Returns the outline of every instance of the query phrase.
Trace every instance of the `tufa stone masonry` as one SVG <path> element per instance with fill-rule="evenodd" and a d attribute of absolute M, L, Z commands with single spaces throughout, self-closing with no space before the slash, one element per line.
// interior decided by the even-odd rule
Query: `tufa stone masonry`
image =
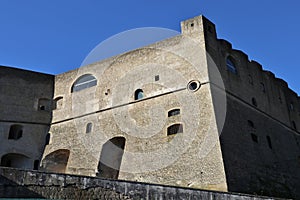
<path fill-rule="evenodd" d="M 2 66 L 0 70 L 1 108 L 0 117 L 1 143 L 0 148 L 1 166 L 57 173 L 62 173 L 148 183 L 230 192 L 235 192 L 289 198 L 300 198 L 300 97 L 290 89 L 285 81 L 277 78 L 272 72 L 263 70 L 261 65 L 255 61 L 251 60 L 241 51 L 233 49 L 230 43 L 217 37 L 214 24 L 201 15 L 182 22 L 180 35 L 58 75 L 50 75 Z"/>

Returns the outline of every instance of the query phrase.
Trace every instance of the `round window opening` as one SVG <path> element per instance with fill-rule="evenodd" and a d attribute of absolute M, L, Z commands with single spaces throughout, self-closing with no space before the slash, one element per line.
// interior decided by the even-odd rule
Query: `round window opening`
<path fill-rule="evenodd" d="M 200 82 L 198 81 L 192 81 L 188 83 L 188 88 L 189 90 L 195 92 L 193 91 L 197 91 L 200 87 Z"/>

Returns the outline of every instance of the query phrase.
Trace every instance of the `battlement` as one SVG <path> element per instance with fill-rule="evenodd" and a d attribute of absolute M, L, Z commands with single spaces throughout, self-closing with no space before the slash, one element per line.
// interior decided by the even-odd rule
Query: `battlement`
<path fill-rule="evenodd" d="M 197 26 L 201 26 L 205 36 L 206 51 L 215 63 L 220 72 L 227 92 L 236 96 L 251 105 L 284 124 L 299 133 L 300 121 L 300 98 L 297 93 L 290 89 L 287 82 L 279 78 L 272 72 L 263 69 L 261 64 L 254 60 L 250 60 L 247 54 L 240 50 L 233 49 L 231 43 L 223 39 L 218 39 L 216 33 L 213 23 L 201 16 L 182 22 L 184 23 L 183 35 L 188 34 L 194 37 L 192 29 L 191 23 L 195 23 Z M 231 63 L 231 67 L 228 66 L 229 59 Z M 201 28 L 194 28 L 199 32 Z M 201 24 L 195 22 L 202 22 Z"/>
<path fill-rule="evenodd" d="M 0 71 L 1 107 L 0 120 L 1 140 L 5 144 L 0 146 L 1 166 L 30 169 L 41 169 L 48 172 L 63 173 L 127 180 L 127 182 L 117 181 L 106 181 L 95 178 L 71 178 L 67 175 L 14 171 L 26 178 L 32 176 L 47 178 L 43 185 L 62 180 L 63 187 L 68 187 L 68 181 L 85 189 L 85 181 L 112 184 L 117 187 L 136 187 L 128 181 L 144 182 L 143 191 L 151 192 L 149 183 L 224 191 L 292 198 L 299 198 L 300 177 L 299 173 L 300 115 L 300 97 L 290 89 L 285 81 L 276 77 L 274 73 L 263 69 L 262 65 L 248 57 L 243 51 L 234 49 L 229 41 L 217 38 L 215 25 L 203 16 L 199 16 L 180 23 L 183 34 L 55 76 L 2 67 Z M 5 183 L 11 176 L 10 169 L 0 169 Z M 107 192 L 106 188 L 96 188 L 97 191 Z M 12 177 L 23 187 L 25 183 Z M 163 187 L 166 192 L 162 195 L 169 194 L 169 189 Z M 176 191 L 175 195 L 182 195 Z M 62 186 L 55 183 L 58 188 Z"/>

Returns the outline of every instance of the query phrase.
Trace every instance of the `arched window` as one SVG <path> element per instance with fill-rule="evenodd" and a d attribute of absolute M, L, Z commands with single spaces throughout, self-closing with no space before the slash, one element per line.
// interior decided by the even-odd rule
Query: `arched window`
<path fill-rule="evenodd" d="M 176 115 L 180 115 L 180 109 L 173 109 L 168 112 L 168 117 L 175 116 Z"/>
<path fill-rule="evenodd" d="M 136 100 L 138 100 L 144 98 L 144 94 L 142 89 L 138 89 L 135 91 L 134 98 Z"/>
<path fill-rule="evenodd" d="M 181 124 L 174 124 L 170 126 L 167 128 L 167 135 L 171 135 L 179 133 L 183 133 L 183 125 Z"/>
<path fill-rule="evenodd" d="M 257 102 L 255 98 L 252 98 L 252 105 L 255 105 L 253 106 L 257 107 Z"/>
<path fill-rule="evenodd" d="M 92 123 L 88 123 L 86 126 L 86 133 L 91 133 L 92 131 Z"/>
<path fill-rule="evenodd" d="M 229 56 L 228 58 L 227 56 L 226 62 L 226 66 L 229 71 L 235 74 L 237 73 L 237 70 L 232 58 Z"/>
<path fill-rule="evenodd" d="M 97 80 L 93 75 L 87 74 L 85 75 L 83 75 L 76 80 L 73 85 L 71 89 L 71 92 L 76 92 L 92 87 L 97 85 Z"/>
<path fill-rule="evenodd" d="M 19 125 L 13 125 L 10 127 L 8 139 L 10 139 L 17 140 L 21 138 L 23 133 L 23 126 Z"/>

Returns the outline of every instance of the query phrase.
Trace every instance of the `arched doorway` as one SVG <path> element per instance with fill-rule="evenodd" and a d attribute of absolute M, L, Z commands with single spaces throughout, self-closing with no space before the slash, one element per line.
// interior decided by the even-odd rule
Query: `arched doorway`
<path fill-rule="evenodd" d="M 1 166 L 8 167 L 17 168 L 26 169 L 30 169 L 32 168 L 32 164 L 30 158 L 24 155 L 20 154 L 12 153 L 8 153 L 10 154 L 3 155 L 1 159 Z"/>
<path fill-rule="evenodd" d="M 106 178 L 117 179 L 118 177 L 120 168 L 126 140 L 124 137 L 114 137 L 105 143 L 102 147 L 102 149 L 98 166 L 98 172 L 97 176 Z"/>
<path fill-rule="evenodd" d="M 49 154 L 43 159 L 41 168 L 45 171 L 50 172 L 61 173 L 65 173 L 69 157 L 70 153 L 70 151 L 66 149 L 59 149 Z"/>

